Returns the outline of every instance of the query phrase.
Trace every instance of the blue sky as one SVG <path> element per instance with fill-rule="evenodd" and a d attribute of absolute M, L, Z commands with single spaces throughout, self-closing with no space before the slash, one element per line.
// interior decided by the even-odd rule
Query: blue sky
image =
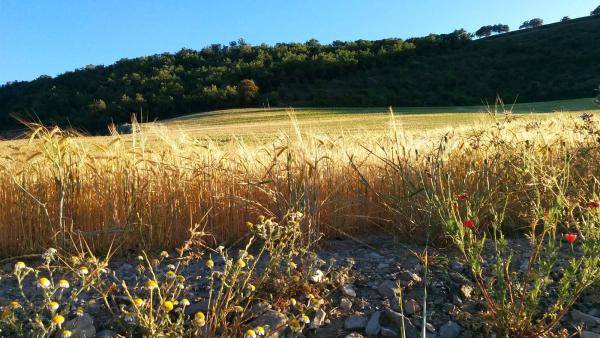
<path fill-rule="evenodd" d="M 501 1 L 447 0 L 228 0 L 167 1 L 141 0 L 35 0 L 0 0 L 0 84 L 14 80 L 31 80 L 43 74 L 54 76 L 89 64 L 110 64 L 124 57 L 133 57 L 164 52 L 174 52 L 184 47 L 198 49 L 213 43 L 224 43 L 241 38 L 252 44 L 284 42 L 303 42 L 315 37 L 324 44 L 337 40 L 378 39 L 390 37 L 406 38 L 436 33 L 446 33 L 458 28 L 474 31 L 484 24 L 506 23 L 514 30 L 526 19 L 540 17 L 548 23 L 557 21 L 564 16 L 578 17 L 588 15 L 591 10 L 600 4 L 599 0 L 505 0 Z"/>

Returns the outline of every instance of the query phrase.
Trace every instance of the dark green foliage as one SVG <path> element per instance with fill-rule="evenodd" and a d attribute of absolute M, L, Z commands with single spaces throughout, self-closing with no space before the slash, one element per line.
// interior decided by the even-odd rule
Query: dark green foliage
<path fill-rule="evenodd" d="M 599 16 L 600 14 L 600 5 L 597 7 L 592 11 L 591 11 L 590 15 L 595 16 Z"/>
<path fill-rule="evenodd" d="M 483 26 L 478 30 L 475 32 L 475 36 L 480 38 L 482 37 L 486 37 L 491 35 L 493 27 L 489 25 L 485 26 Z"/>
<path fill-rule="evenodd" d="M 570 20 L 572 19 L 568 16 L 564 16 L 561 20 L 561 22 L 565 22 Z"/>
<path fill-rule="evenodd" d="M 510 30 L 509 26 L 504 24 L 498 24 L 494 25 L 489 25 L 481 27 L 480 29 L 475 32 L 475 36 L 479 37 L 479 38 L 483 37 L 487 37 L 491 35 L 493 33 L 497 33 L 499 34 L 509 32 Z"/>
<path fill-rule="evenodd" d="M 121 123 L 130 121 L 131 114 L 143 112 L 143 120 L 163 119 L 185 114 L 246 105 L 297 106 L 423 106 L 474 105 L 493 101 L 499 94 L 508 102 L 527 102 L 590 97 L 600 81 L 600 22 L 595 16 L 542 26 L 538 29 L 506 33 L 479 40 L 471 40 L 471 34 L 461 29 L 450 33 L 409 39 L 359 40 L 351 42 L 336 41 L 331 44 L 322 44 L 313 39 L 307 42 L 252 46 L 241 40 L 227 45 L 212 45 L 197 51 L 184 49 L 174 54 L 168 53 L 122 60 L 108 66 L 88 66 L 53 78 L 46 76 L 27 82 L 15 82 L 0 87 L 0 129 L 13 129 L 19 125 L 12 115 L 68 126 L 73 126 L 95 133 L 105 133 L 110 122 Z M 242 83 L 244 79 L 251 79 L 260 90 L 255 92 Z"/>
<path fill-rule="evenodd" d="M 535 18 L 528 21 L 526 21 L 518 28 L 521 29 L 532 28 L 541 27 L 543 24 L 544 20 L 539 18 Z"/>

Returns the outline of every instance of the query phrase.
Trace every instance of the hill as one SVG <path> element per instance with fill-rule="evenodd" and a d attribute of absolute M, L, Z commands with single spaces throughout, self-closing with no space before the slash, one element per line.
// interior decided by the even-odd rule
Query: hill
<path fill-rule="evenodd" d="M 591 97 L 600 80 L 600 18 L 587 17 L 473 41 L 464 29 L 448 34 L 432 34 L 423 38 L 344 42 L 338 41 L 324 45 L 315 40 L 299 43 L 252 46 L 241 40 L 227 46 L 214 45 L 198 50 L 184 49 L 174 54 L 167 53 L 130 59 L 123 59 L 110 66 L 89 66 L 52 78 L 44 75 L 33 81 L 8 83 L 0 88 L 0 123 L 3 129 L 14 128 L 18 123 L 11 115 L 39 118 L 42 122 L 73 126 L 93 132 L 105 132 L 108 122 L 128 122 L 131 113 L 143 111 L 145 119 L 164 119 L 197 112 L 244 106 L 358 106 L 437 106 L 474 105 L 493 101 L 498 94 L 507 101 L 530 102 Z M 260 89 L 255 96 L 237 86 L 242 79 L 252 79 Z"/>

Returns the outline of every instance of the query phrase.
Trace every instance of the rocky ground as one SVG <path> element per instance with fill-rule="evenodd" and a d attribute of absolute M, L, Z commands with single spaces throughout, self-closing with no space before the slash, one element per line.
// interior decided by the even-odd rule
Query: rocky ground
<path fill-rule="evenodd" d="M 362 239 L 360 243 L 354 240 L 341 240 L 324 242 L 318 254 L 325 262 L 333 258 L 339 263 L 353 257 L 355 263 L 350 273 L 349 283 L 331 292 L 325 311 L 318 311 L 303 334 L 307 337 L 398 337 L 403 325 L 407 337 L 420 337 L 425 321 L 425 333 L 428 338 L 489 337 L 494 335 L 488 332 L 485 323 L 473 315 L 482 311 L 483 305 L 467 268 L 457 259 L 456 252 L 450 249 L 428 249 L 429 267 L 428 277 L 424 276 L 422 262 L 419 256 L 424 252 L 424 247 L 396 242 L 388 237 L 374 236 Z M 585 294 L 561 322 L 561 326 L 573 333 L 581 323 L 584 330 L 580 335 L 587 338 L 600 338 L 600 298 L 595 290 Z M 89 313 L 69 321 L 65 326 L 86 336 L 105 337 L 115 336 L 111 330 L 109 316 L 98 306 L 96 312 L 92 306 Z M 252 309 L 257 318 L 252 325 L 268 324 L 273 328 L 285 323 L 285 316 L 267 306 Z M 6 304 L 17 296 L 15 285 L 8 273 L 15 263 L 7 263 L 0 290 L 0 304 Z M 510 240 L 510 246 L 515 251 L 514 264 L 517 269 L 525 268 L 529 251 L 525 240 Z M 135 275 L 135 261 L 116 259 L 111 268 L 120 276 L 125 279 Z M 199 263 L 186 269 L 190 281 L 206 267 Z M 188 310 L 192 313 L 204 308 L 205 304 L 199 302 L 192 304 Z M 423 322 L 424 285 L 427 285 L 426 318 Z M 200 290 L 204 285 L 196 285 Z"/>

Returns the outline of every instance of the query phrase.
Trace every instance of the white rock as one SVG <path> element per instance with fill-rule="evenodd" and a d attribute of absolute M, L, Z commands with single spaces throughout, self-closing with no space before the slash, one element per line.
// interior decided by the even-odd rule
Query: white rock
<path fill-rule="evenodd" d="M 351 284 L 344 284 L 346 285 L 342 286 L 342 291 L 344 295 L 351 297 L 356 297 L 356 292 Z"/>
<path fill-rule="evenodd" d="M 310 276 L 309 280 L 312 282 L 316 283 L 320 283 L 322 280 L 324 276 L 324 272 L 318 269 L 314 272 L 314 274 Z"/>

